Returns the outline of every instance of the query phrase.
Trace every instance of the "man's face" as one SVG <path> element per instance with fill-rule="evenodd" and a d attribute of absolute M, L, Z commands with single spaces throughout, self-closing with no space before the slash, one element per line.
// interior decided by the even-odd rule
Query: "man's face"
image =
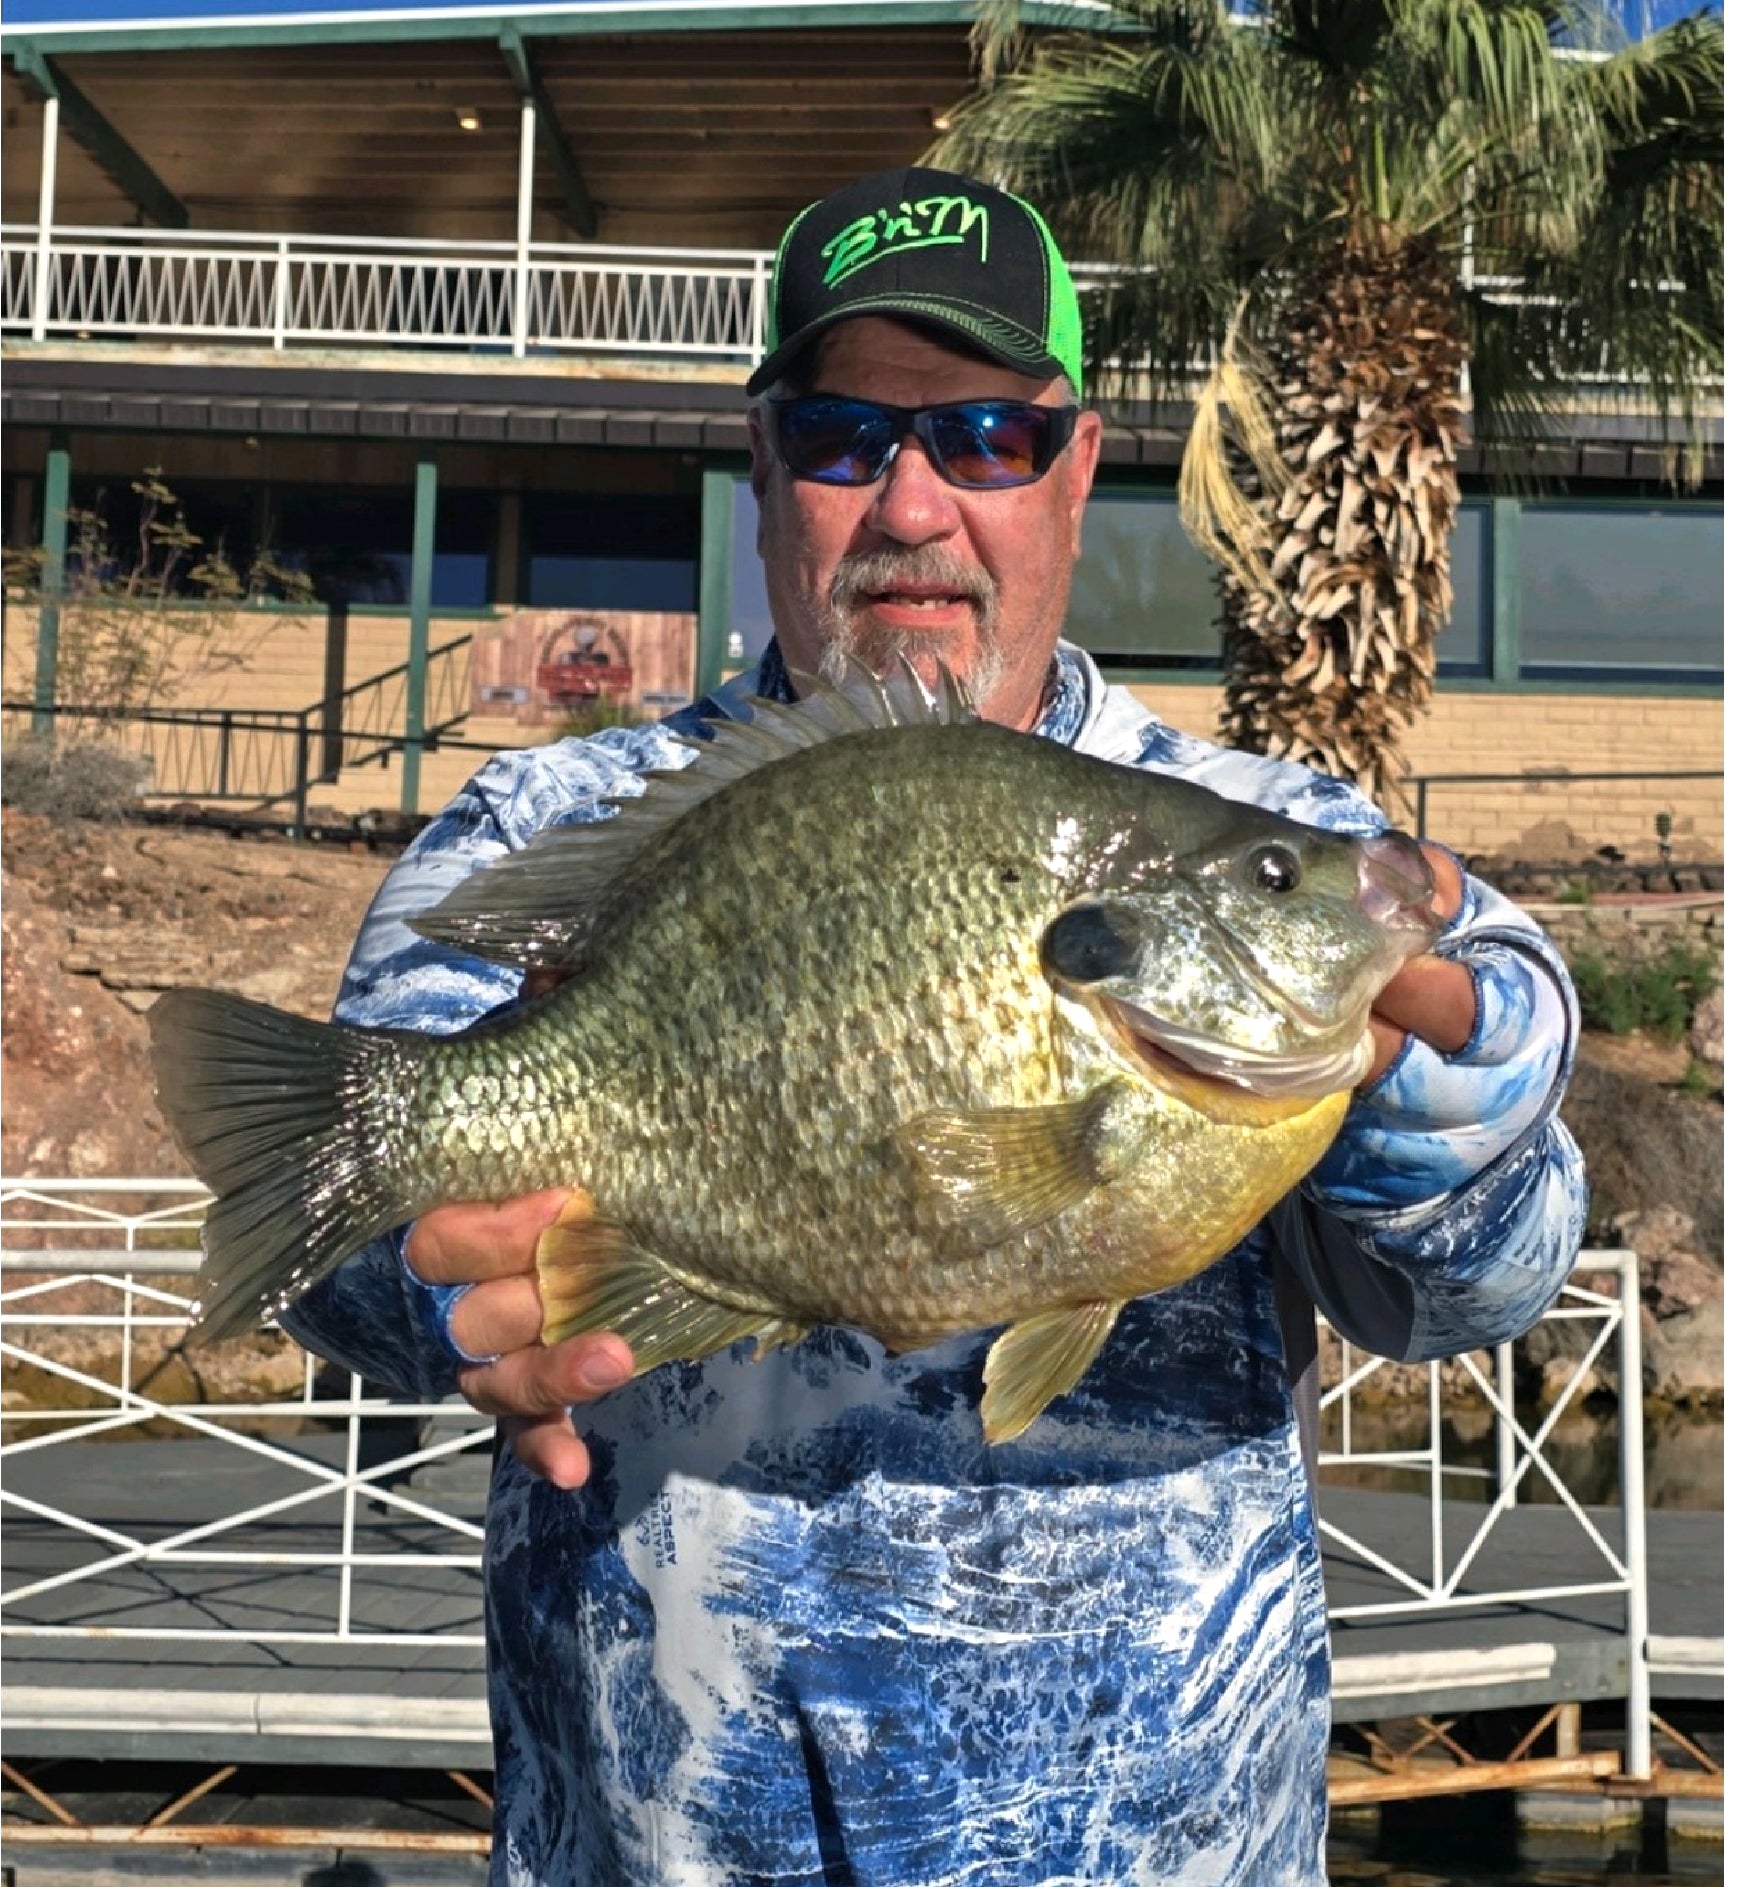
<path fill-rule="evenodd" d="M 868 487 L 831 486 L 795 479 L 781 466 L 758 409 L 749 410 L 753 485 L 760 506 L 759 539 L 772 617 L 787 663 L 797 670 L 836 675 L 844 653 L 856 654 L 883 674 L 901 653 L 932 683 L 942 661 L 966 682 L 986 718 L 1023 729 L 1033 724 L 1064 617 L 1086 500 L 1097 463 L 1101 426 L 1096 414 L 1082 413 L 1070 444 L 1037 483 L 1003 490 L 965 490 L 946 483 L 914 437 L 907 438 L 883 478 Z M 842 321 L 818 342 L 813 391 L 910 407 L 993 398 L 1067 406 L 1073 399 L 1065 378 L 1042 382 L 952 348 L 917 328 L 877 316 Z"/>

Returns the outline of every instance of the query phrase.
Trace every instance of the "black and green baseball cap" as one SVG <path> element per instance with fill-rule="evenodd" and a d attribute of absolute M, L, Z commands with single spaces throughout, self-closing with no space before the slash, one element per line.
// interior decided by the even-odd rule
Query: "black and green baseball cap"
<path fill-rule="evenodd" d="M 1014 370 L 1045 378 L 1064 373 L 1077 393 L 1081 388 L 1081 322 L 1076 291 L 1049 229 L 1036 211 L 1015 195 L 956 173 L 926 168 L 902 168 L 866 176 L 802 211 L 787 229 L 775 261 L 767 353 L 746 384 L 751 396 L 766 390 L 804 348 L 841 320 L 870 314 L 906 319 L 938 328 Z"/>

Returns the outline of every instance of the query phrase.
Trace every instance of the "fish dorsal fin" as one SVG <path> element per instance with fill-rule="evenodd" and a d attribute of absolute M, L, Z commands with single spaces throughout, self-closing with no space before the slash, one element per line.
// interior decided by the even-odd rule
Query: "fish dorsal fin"
<path fill-rule="evenodd" d="M 810 693 L 791 706 L 756 698 L 748 721 L 712 721 L 710 739 L 676 737 L 695 757 L 682 768 L 647 773 L 644 793 L 604 798 L 614 816 L 540 831 L 525 847 L 474 872 L 438 904 L 409 922 L 416 934 L 482 958 L 519 967 L 571 967 L 580 957 L 605 901 L 604 894 L 648 844 L 702 803 L 739 780 L 799 752 L 846 736 L 884 729 L 956 723 L 977 718 L 961 683 L 945 668 L 934 699 L 906 661 L 884 680 L 853 658 L 843 687 L 801 676 Z"/>

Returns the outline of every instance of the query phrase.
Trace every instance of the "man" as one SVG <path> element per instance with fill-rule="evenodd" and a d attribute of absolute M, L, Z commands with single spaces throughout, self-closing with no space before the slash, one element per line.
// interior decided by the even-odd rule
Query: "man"
<path fill-rule="evenodd" d="M 1017 1442 L 986 1449 L 974 1414 L 985 1336 L 894 1359 L 854 1333 L 824 1330 L 755 1364 L 744 1347 L 628 1382 L 632 1358 L 610 1334 L 543 1349 L 531 1254 L 564 1195 L 443 1209 L 356 1257 L 285 1319 L 308 1346 L 418 1395 L 459 1391 L 503 1422 L 486 1557 L 491 1702 L 497 1747 L 495 1880 L 527 1884 L 1181 1882 L 1283 1887 L 1323 1881 L 1328 1680 L 1324 1607 L 1305 1458 L 1290 1394 L 1312 1351 L 1311 1297 L 1354 1339 L 1395 1356 L 1436 1356 L 1517 1334 L 1549 1304 L 1573 1261 L 1585 1211 L 1578 1155 L 1554 1117 L 1575 1028 L 1567 976 L 1535 927 L 1440 855 L 1440 953 L 1399 975 L 1377 1002 L 1378 1067 L 1318 1172 L 1233 1252 L 1185 1286 L 1130 1305 L 1090 1375 Z M 789 670 L 828 673 L 848 654 L 965 674 L 990 718 L 1344 830 L 1380 824 L 1355 792 L 1294 766 L 1228 753 L 1165 728 L 1059 638 L 1101 424 L 1075 406 L 1080 377 L 1078 304 L 1046 228 L 1025 204 L 966 178 L 914 170 L 868 178 L 799 216 L 778 256 L 773 346 L 750 381 L 753 477 L 776 641 L 757 671 L 669 723 L 495 759 L 426 831 L 389 877 L 360 938 L 339 1009 L 347 1020 L 448 1030 L 517 995 L 510 973 L 417 941 L 402 923 L 479 865 L 685 756 L 670 735 L 790 694 Z"/>

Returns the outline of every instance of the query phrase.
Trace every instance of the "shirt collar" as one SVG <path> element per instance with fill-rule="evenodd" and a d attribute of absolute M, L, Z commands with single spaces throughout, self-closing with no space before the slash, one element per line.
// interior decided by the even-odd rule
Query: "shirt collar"
<path fill-rule="evenodd" d="M 1080 652 L 1064 642 L 1057 647 L 1046 682 L 1042 705 L 1034 733 L 1070 747 L 1076 742 L 1086 720 L 1089 698 L 1089 682 Z M 776 638 L 769 643 L 760 660 L 753 691 L 758 697 L 788 705 L 795 700 L 795 691 Z"/>

